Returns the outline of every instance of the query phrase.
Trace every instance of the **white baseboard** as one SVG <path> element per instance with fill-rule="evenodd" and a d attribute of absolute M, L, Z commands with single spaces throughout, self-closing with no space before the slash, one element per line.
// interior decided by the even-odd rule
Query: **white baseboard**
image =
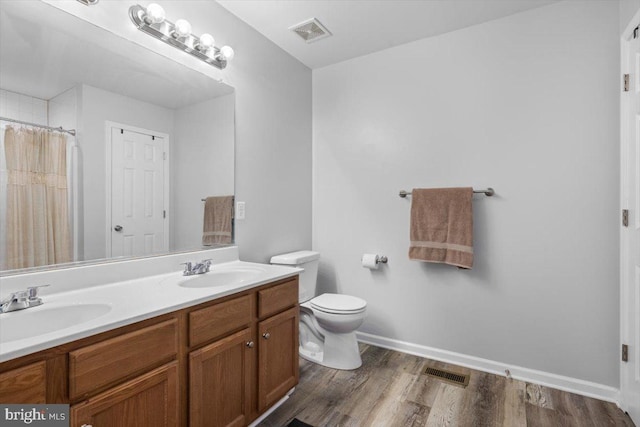
<path fill-rule="evenodd" d="M 619 406 L 620 396 L 620 390 L 613 387 L 569 377 L 507 364 L 458 353 L 406 342 L 361 332 L 356 332 L 357 338 L 360 342 L 405 353 L 440 361 L 502 376 L 506 376 L 505 370 L 509 371 L 512 378 L 585 396 L 615 403 Z"/>

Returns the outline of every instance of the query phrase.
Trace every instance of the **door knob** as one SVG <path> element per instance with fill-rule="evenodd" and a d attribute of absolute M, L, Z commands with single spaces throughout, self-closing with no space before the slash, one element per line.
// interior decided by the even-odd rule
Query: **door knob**
<path fill-rule="evenodd" d="M 270 338 L 270 334 L 271 333 L 267 332 L 262 335 L 264 339 L 268 339 Z"/>
<path fill-rule="evenodd" d="M 116 225 L 114 228 L 115 231 L 117 232 L 121 232 L 123 228 L 121 225 Z"/>

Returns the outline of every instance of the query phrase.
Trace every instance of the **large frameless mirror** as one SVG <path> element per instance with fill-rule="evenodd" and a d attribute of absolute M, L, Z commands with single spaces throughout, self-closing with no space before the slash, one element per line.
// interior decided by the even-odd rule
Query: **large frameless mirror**
<path fill-rule="evenodd" d="M 71 263 L 153 255 L 233 243 L 234 147 L 234 92 L 232 87 L 40 1 L 0 2 L 0 161 L 0 271 L 7 274 Z M 53 130 L 48 127 L 72 130 L 75 134 Z"/>

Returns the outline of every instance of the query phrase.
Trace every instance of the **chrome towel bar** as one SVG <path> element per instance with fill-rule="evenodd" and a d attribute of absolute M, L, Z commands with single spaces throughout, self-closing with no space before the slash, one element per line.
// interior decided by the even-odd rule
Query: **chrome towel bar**
<path fill-rule="evenodd" d="M 473 190 L 473 193 L 482 193 L 489 197 L 494 195 L 495 193 L 494 189 L 490 187 L 484 190 Z M 402 189 L 399 193 L 399 197 L 404 198 L 411 195 L 411 192 L 408 192 Z"/>

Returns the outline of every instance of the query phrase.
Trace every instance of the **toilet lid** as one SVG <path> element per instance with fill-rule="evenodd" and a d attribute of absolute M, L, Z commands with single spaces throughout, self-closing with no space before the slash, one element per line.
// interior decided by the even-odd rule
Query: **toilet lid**
<path fill-rule="evenodd" d="M 312 308 L 331 313 L 351 313 L 363 311 L 366 307 L 366 301 L 360 298 L 347 295 L 326 293 L 312 299 L 310 302 Z"/>

